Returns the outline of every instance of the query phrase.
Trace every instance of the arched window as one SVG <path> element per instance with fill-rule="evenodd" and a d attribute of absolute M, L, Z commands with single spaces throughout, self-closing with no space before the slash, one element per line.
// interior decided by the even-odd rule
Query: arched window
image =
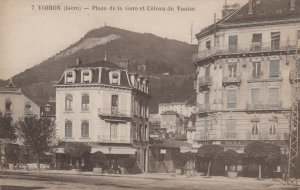
<path fill-rule="evenodd" d="M 81 125 L 81 137 L 84 138 L 88 138 L 89 136 L 89 125 L 88 121 L 83 121 Z"/>
<path fill-rule="evenodd" d="M 89 110 L 89 95 L 87 94 L 83 94 L 82 97 L 82 110 L 86 110 L 84 111 Z"/>
<path fill-rule="evenodd" d="M 12 110 L 12 103 L 10 99 L 11 98 L 7 98 L 5 102 L 5 111 L 7 112 L 11 112 Z"/>
<path fill-rule="evenodd" d="M 65 110 L 68 111 L 72 110 L 72 108 L 73 96 L 71 94 L 67 94 L 65 98 Z"/>
<path fill-rule="evenodd" d="M 74 81 L 73 72 L 69 71 L 71 72 L 67 72 L 66 75 L 66 82 L 69 83 L 73 83 Z"/>
<path fill-rule="evenodd" d="M 65 137 L 68 138 L 72 137 L 72 121 L 66 121 L 65 124 Z"/>

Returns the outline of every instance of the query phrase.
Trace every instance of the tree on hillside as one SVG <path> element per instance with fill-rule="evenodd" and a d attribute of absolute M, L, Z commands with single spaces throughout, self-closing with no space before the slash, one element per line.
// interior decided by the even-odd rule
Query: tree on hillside
<path fill-rule="evenodd" d="M 224 147 L 220 146 L 221 145 L 217 145 L 207 144 L 209 145 L 204 145 L 199 148 L 197 153 L 197 157 L 210 161 L 209 162 L 207 174 L 208 177 L 210 175 L 210 171 L 212 164 L 212 162 L 216 163 L 217 158 L 219 158 L 224 150 Z"/>
<path fill-rule="evenodd" d="M 2 162 L 2 153 L 4 149 L 7 144 L 12 142 L 15 141 L 16 138 L 15 129 L 12 125 L 12 118 L 9 116 L 2 115 L 2 113 L 0 113 L 0 163 L 1 161 L 0 165 L 1 169 L 3 165 Z"/>
<path fill-rule="evenodd" d="M 78 172 L 80 168 L 80 160 L 84 157 L 91 152 L 91 147 L 88 145 L 84 143 L 80 142 L 67 142 L 65 146 L 65 154 L 71 155 L 70 156 L 71 158 L 76 160 L 76 165 Z"/>
<path fill-rule="evenodd" d="M 277 164 L 280 162 L 281 154 L 280 147 L 274 144 L 262 142 L 263 141 L 258 141 L 251 143 L 246 146 L 244 151 L 246 156 L 249 160 L 253 160 L 255 163 L 259 164 L 259 179 L 261 179 L 261 169 L 263 164 L 271 164 L 269 165 Z"/>
<path fill-rule="evenodd" d="M 54 141 L 55 135 L 55 127 L 54 123 L 51 119 L 47 118 L 38 118 L 35 116 L 31 116 L 33 117 L 25 117 L 16 122 L 15 126 L 20 138 L 24 141 L 24 144 L 32 154 L 34 154 L 36 158 L 38 171 L 39 169 L 40 171 L 40 157 L 52 147 Z"/>

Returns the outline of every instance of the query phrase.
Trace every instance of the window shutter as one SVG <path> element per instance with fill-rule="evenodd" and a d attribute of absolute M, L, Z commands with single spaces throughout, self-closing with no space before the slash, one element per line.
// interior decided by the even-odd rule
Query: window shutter
<path fill-rule="evenodd" d="M 269 75 L 271 77 L 278 77 L 279 75 L 279 60 L 273 60 L 270 62 L 270 66 Z"/>
<path fill-rule="evenodd" d="M 277 88 L 270 88 L 269 91 L 269 102 L 273 104 L 276 103 L 278 103 L 279 97 L 279 89 Z"/>
<path fill-rule="evenodd" d="M 232 90 L 228 90 L 227 95 L 227 100 L 228 108 L 235 108 L 236 106 L 236 90 L 234 89 L 230 89 Z"/>
<path fill-rule="evenodd" d="M 238 36 L 236 35 L 232 36 L 229 36 L 229 46 L 234 45 L 236 46 L 238 43 Z"/>
<path fill-rule="evenodd" d="M 68 121 L 65 123 L 65 137 L 72 137 L 72 122 Z"/>
<path fill-rule="evenodd" d="M 251 92 L 252 104 L 258 104 L 259 103 L 260 89 L 251 89 Z"/>
<path fill-rule="evenodd" d="M 82 104 L 89 104 L 89 95 L 86 94 L 82 96 Z"/>
<path fill-rule="evenodd" d="M 204 99 L 205 105 L 209 105 L 209 92 L 205 92 L 204 95 Z"/>

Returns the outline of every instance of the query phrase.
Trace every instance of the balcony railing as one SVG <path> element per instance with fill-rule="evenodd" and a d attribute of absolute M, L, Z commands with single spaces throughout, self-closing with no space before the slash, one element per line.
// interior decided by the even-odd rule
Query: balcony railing
<path fill-rule="evenodd" d="M 131 117 L 130 111 L 128 110 L 120 110 L 116 108 L 111 107 L 113 108 L 109 109 L 109 108 L 106 109 L 102 108 L 98 108 L 98 115 L 101 117 L 105 119 L 127 119 Z"/>
<path fill-rule="evenodd" d="M 235 139 L 239 138 L 238 134 L 236 133 L 238 132 L 232 131 L 225 131 L 225 133 L 224 131 L 222 135 L 223 139 Z"/>
<path fill-rule="evenodd" d="M 233 85 L 231 84 L 236 85 L 240 85 L 241 81 L 241 77 L 239 76 L 235 77 L 223 77 L 223 81 L 222 81 L 224 86 Z"/>
<path fill-rule="evenodd" d="M 282 102 L 280 101 L 276 103 L 269 103 L 265 104 L 261 103 L 247 103 L 247 109 L 248 111 L 263 110 L 277 110 L 282 109 Z"/>
<path fill-rule="evenodd" d="M 198 80 L 199 88 L 202 88 L 206 86 L 210 86 L 212 83 L 212 76 L 202 76 L 204 77 L 200 77 Z"/>
<path fill-rule="evenodd" d="M 292 71 L 291 70 L 290 75 L 289 77 L 291 81 L 300 81 L 300 71 Z"/>
<path fill-rule="evenodd" d="M 210 56 L 222 55 L 226 55 L 235 53 L 240 54 L 260 52 L 282 51 L 296 50 L 297 47 L 296 44 L 291 44 L 291 41 L 282 41 L 279 43 L 275 43 L 270 41 L 262 43 L 258 42 L 252 43 L 233 45 L 229 45 L 212 47 L 209 49 L 204 50 L 200 51 L 196 54 L 193 57 L 193 61 L 195 62 L 203 59 Z"/>

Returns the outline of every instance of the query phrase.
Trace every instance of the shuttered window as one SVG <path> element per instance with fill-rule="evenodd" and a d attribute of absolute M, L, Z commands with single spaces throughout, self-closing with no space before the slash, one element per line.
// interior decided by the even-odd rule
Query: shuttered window
<path fill-rule="evenodd" d="M 232 78 L 232 77 L 236 77 L 237 73 L 237 63 L 232 63 L 234 64 L 229 64 L 228 67 L 229 75 L 228 76 Z"/>
<path fill-rule="evenodd" d="M 90 137 L 89 136 L 89 123 L 87 121 L 83 121 L 81 127 L 81 137 L 86 138 Z"/>
<path fill-rule="evenodd" d="M 203 127 L 204 133 L 208 133 L 209 129 L 209 120 L 204 120 L 203 124 L 205 125 Z"/>
<path fill-rule="evenodd" d="M 269 102 L 270 104 L 274 104 L 278 103 L 279 99 L 279 89 L 277 88 L 270 88 L 269 91 Z"/>
<path fill-rule="evenodd" d="M 271 46 L 272 50 L 279 50 L 280 46 L 280 32 L 271 32 Z"/>
<path fill-rule="evenodd" d="M 298 30 L 297 33 L 297 38 L 300 39 L 300 30 Z"/>
<path fill-rule="evenodd" d="M 110 130 L 111 134 L 111 140 L 116 140 L 117 136 L 118 136 L 117 131 L 117 124 L 115 123 L 111 123 L 110 128 L 111 126 L 111 132 Z"/>
<path fill-rule="evenodd" d="M 229 132 L 234 132 L 236 129 L 236 120 L 230 119 L 228 120 L 227 121 L 226 126 L 226 130 Z"/>
<path fill-rule="evenodd" d="M 272 60 L 270 63 L 269 76 L 272 77 L 279 77 L 279 68 L 280 64 L 279 60 Z"/>
<path fill-rule="evenodd" d="M 252 104 L 259 104 L 260 102 L 259 103 L 260 97 L 260 89 L 251 89 L 251 96 Z"/>
<path fill-rule="evenodd" d="M 236 35 L 232 35 L 234 36 L 229 36 L 229 51 L 232 52 L 236 52 L 238 43 L 238 36 Z"/>
<path fill-rule="evenodd" d="M 69 138 L 72 137 L 72 122 L 70 121 L 66 121 L 65 126 L 65 137 Z"/>
<path fill-rule="evenodd" d="M 236 108 L 236 89 L 229 89 L 227 92 L 227 107 L 230 108 Z"/>
<path fill-rule="evenodd" d="M 205 67 L 205 75 L 206 77 L 210 76 L 210 66 L 206 66 L 208 67 Z"/>
<path fill-rule="evenodd" d="M 65 100 L 65 110 L 69 110 L 68 111 L 72 110 L 72 108 L 73 96 L 71 94 L 67 94 L 69 95 L 66 95 Z"/>
<path fill-rule="evenodd" d="M 262 34 L 260 33 L 255 33 L 257 34 L 253 34 L 252 39 L 252 43 L 261 43 L 262 41 Z"/>
<path fill-rule="evenodd" d="M 205 92 L 204 95 L 204 103 L 205 105 L 209 105 L 209 92 Z"/>
<path fill-rule="evenodd" d="M 211 41 L 209 40 L 210 41 L 206 41 L 206 48 L 209 49 L 211 48 Z"/>

